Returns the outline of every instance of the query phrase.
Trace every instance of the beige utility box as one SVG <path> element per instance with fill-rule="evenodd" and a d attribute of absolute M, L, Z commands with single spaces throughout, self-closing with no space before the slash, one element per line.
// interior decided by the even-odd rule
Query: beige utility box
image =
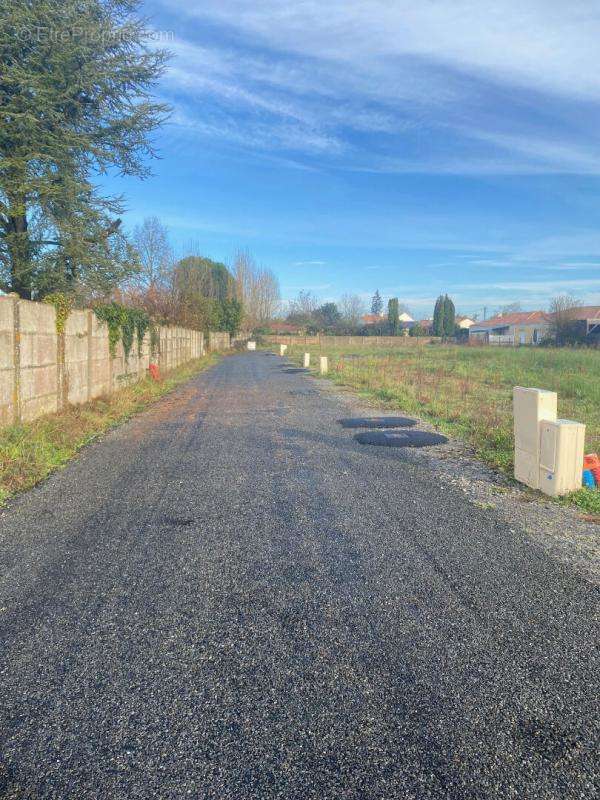
<path fill-rule="evenodd" d="M 280 356 L 284 356 L 287 350 L 287 345 L 283 344 L 280 344 L 279 347 L 279 354 Z"/>
<path fill-rule="evenodd" d="M 559 419 L 555 421 L 541 421 L 540 426 L 540 451 L 539 488 L 545 493 L 552 496 L 560 496 L 580 489 L 582 484 L 582 468 L 584 455 L 585 435 L 585 425 L 574 421 Z"/>
<path fill-rule="evenodd" d="M 255 351 L 256 349 L 256 341 L 248 341 L 247 344 L 247 349 L 250 351 Z"/>
<path fill-rule="evenodd" d="M 513 393 L 515 453 L 515 479 L 535 489 L 539 489 L 540 471 L 540 424 L 542 420 L 556 421 L 557 415 L 557 393 L 534 388 L 514 387 Z"/>

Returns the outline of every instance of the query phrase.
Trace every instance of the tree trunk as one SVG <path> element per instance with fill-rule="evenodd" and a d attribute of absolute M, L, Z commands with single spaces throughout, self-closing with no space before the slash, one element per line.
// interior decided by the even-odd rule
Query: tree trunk
<path fill-rule="evenodd" d="M 19 213 L 26 207 L 24 202 L 12 202 L 5 228 L 6 232 L 6 243 L 10 264 L 10 275 L 11 291 L 16 293 L 24 299 L 31 299 L 32 258 L 31 245 L 28 229 L 28 223 L 26 213 Z"/>

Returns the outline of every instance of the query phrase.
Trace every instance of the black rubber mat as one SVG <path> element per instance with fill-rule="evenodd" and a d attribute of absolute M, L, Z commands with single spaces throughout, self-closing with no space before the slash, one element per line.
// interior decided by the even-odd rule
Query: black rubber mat
<path fill-rule="evenodd" d="M 368 444 L 377 446 L 398 447 L 423 447 L 447 443 L 447 437 L 440 434 L 423 431 L 405 431 L 401 432 L 391 431 L 372 431 L 356 434 L 354 439 L 361 444 Z"/>
<path fill-rule="evenodd" d="M 416 425 L 416 420 L 404 417 L 375 417 L 371 418 L 347 418 L 338 420 L 342 427 L 347 428 L 386 428 L 409 427 Z"/>

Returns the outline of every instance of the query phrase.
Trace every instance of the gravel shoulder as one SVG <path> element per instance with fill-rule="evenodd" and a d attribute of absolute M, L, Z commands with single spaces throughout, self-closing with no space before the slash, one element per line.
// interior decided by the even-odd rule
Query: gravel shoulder
<path fill-rule="evenodd" d="M 545 499 L 541 493 L 532 491 L 492 469 L 478 459 L 474 451 L 465 442 L 451 438 L 448 443 L 419 450 L 406 450 L 404 458 L 432 472 L 437 480 L 459 489 L 473 505 L 496 510 L 509 525 L 517 526 L 528 534 L 534 542 L 553 557 L 573 567 L 589 580 L 600 584 L 600 521 L 591 521 L 580 510 Z M 393 414 L 402 413 L 401 409 L 381 411 L 385 407 L 375 402 L 367 403 L 350 390 L 346 390 L 327 381 L 318 381 L 321 389 L 347 406 L 349 416 L 372 416 L 376 413 Z M 435 432 L 435 427 L 427 421 L 418 419 L 418 428 Z"/>

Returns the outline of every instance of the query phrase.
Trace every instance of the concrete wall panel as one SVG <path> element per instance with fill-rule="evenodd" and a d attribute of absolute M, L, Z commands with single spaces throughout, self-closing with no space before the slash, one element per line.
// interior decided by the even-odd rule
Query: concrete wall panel
<path fill-rule="evenodd" d="M 66 398 L 69 403 L 76 404 L 86 402 L 88 398 L 88 311 L 72 311 L 65 325 L 65 364 Z"/>
<path fill-rule="evenodd" d="M 14 400 L 14 387 L 15 383 L 14 364 L 14 332 L 13 297 L 0 297 L 0 425 L 12 424 L 15 415 Z"/>
<path fill-rule="evenodd" d="M 58 407 L 58 365 L 57 356 L 58 336 L 56 330 L 55 311 L 53 307 L 46 304 L 20 300 L 19 306 L 20 354 L 20 405 L 22 421 L 31 420 L 43 414 L 56 411 Z"/>

